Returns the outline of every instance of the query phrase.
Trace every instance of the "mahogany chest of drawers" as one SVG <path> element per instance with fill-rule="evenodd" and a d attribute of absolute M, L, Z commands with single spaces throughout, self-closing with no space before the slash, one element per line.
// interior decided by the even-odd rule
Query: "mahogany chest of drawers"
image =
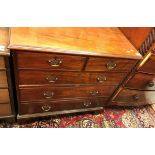
<path fill-rule="evenodd" d="M 117 90 L 124 80 L 142 57 L 138 52 L 117 28 L 12 28 L 11 31 L 10 45 L 9 46 L 13 60 L 15 77 L 18 105 L 18 119 L 25 118 L 68 113 L 79 112 L 84 111 L 99 110 L 108 105 L 112 94 Z M 105 40 L 107 36 L 108 40 Z"/>

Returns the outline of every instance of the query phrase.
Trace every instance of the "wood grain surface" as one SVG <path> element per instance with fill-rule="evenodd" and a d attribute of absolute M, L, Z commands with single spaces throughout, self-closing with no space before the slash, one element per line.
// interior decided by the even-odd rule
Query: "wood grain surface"
<path fill-rule="evenodd" d="M 70 99 L 82 97 L 109 97 L 113 92 L 116 87 L 117 86 L 86 86 L 88 87 L 82 86 L 75 86 L 73 87 L 38 87 L 24 88 L 20 88 L 19 97 L 21 102 L 45 100 L 52 100 L 57 99 L 70 98 Z M 50 95 L 45 95 L 48 94 Z"/>
<path fill-rule="evenodd" d="M 26 70 L 22 69 L 18 71 L 19 83 L 19 87 L 25 86 L 48 85 L 52 85 L 50 86 L 59 85 L 64 85 L 87 84 L 106 85 L 117 85 L 125 78 L 126 74 L 127 73 L 121 73 L 115 72 L 111 73 L 107 72 L 76 72 L 64 71 L 66 72 L 58 71 L 39 70 L 34 70 L 28 69 Z"/>
<path fill-rule="evenodd" d="M 143 90 L 154 90 L 155 92 L 155 75 L 151 74 L 137 73 L 127 82 L 127 85 L 126 83 L 125 87 L 134 89 Z"/>
<path fill-rule="evenodd" d="M 155 104 L 155 91 L 142 91 L 134 90 L 126 89 L 122 89 L 117 96 L 113 99 L 112 104 L 112 105 L 125 106 L 140 106 L 150 104 Z"/>
<path fill-rule="evenodd" d="M 3 69 L 5 69 L 5 61 L 3 56 L 0 56 L 0 70 Z"/>
<path fill-rule="evenodd" d="M 6 71 L 4 70 L 5 71 L 0 71 L 0 88 L 7 88 L 8 86 L 7 80 Z"/>
<path fill-rule="evenodd" d="M 154 27 L 120 27 L 120 29 L 131 42 L 138 50 L 142 44 L 148 36 L 151 31 L 153 28 Z"/>
<path fill-rule="evenodd" d="M 0 28 L 0 55 L 9 55 L 10 54 L 7 48 L 9 44 L 9 38 L 10 40 L 9 33 L 9 28 L 1 27 Z"/>
<path fill-rule="evenodd" d="M 59 53 L 88 55 L 99 56 L 106 56 L 121 57 L 126 58 L 141 59 L 141 55 L 139 53 L 135 48 L 128 40 L 121 31 L 117 28 L 104 27 L 104 28 L 100 27 L 94 28 L 96 27 L 73 27 L 59 27 L 55 28 L 57 27 L 48 28 L 50 27 L 42 28 L 28 27 L 25 27 L 21 28 L 11 28 L 11 33 L 9 49 L 23 49 L 39 51 L 54 52 L 52 51 Z"/>
<path fill-rule="evenodd" d="M 53 112 L 62 111 L 62 113 L 66 110 L 74 110 L 83 109 L 99 107 L 103 107 L 107 100 L 107 98 L 105 98 L 101 97 L 101 98 L 94 99 L 90 98 L 79 99 L 67 100 L 59 100 L 44 102 L 31 102 L 23 104 L 22 103 L 19 110 L 19 114 L 29 114 L 42 113 Z M 69 114 L 69 111 L 68 112 Z"/>

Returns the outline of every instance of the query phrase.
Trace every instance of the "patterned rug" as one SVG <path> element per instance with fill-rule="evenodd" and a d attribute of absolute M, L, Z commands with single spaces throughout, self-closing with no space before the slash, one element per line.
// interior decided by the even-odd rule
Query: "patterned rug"
<path fill-rule="evenodd" d="M 52 116 L 49 118 L 43 119 L 33 122 L 26 124 L 18 125 L 20 124 L 14 123 L 15 124 L 1 123 L 0 126 L 2 128 L 154 128 L 155 126 L 155 112 L 154 107 L 150 106 L 143 106 L 145 107 L 131 108 L 107 108 L 101 111 L 96 112 L 75 114 L 66 115 Z"/>

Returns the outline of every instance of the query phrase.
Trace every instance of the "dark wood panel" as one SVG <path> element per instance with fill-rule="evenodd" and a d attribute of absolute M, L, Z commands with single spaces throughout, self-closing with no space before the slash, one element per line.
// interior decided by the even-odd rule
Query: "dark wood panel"
<path fill-rule="evenodd" d="M 29 101 L 46 100 L 58 99 L 65 98 L 87 97 L 91 97 L 106 96 L 107 97 L 111 95 L 115 88 L 115 86 L 80 86 L 77 86 L 73 87 L 44 87 L 24 88 L 20 89 L 20 100 L 23 101 Z"/>
<path fill-rule="evenodd" d="M 0 116 L 11 115 L 11 108 L 10 104 L 1 104 L 0 102 Z"/>
<path fill-rule="evenodd" d="M 119 28 L 131 42 L 138 50 L 142 44 L 148 36 L 151 31 L 153 28 L 154 27 L 121 27 Z"/>
<path fill-rule="evenodd" d="M 138 61 L 134 60 L 128 59 L 123 59 L 107 58 L 90 58 L 86 67 L 86 71 L 121 71 L 125 72 L 123 71 L 129 72 L 136 63 Z"/>
<path fill-rule="evenodd" d="M 154 104 L 155 102 L 155 91 L 142 91 L 134 90 L 126 89 L 122 89 L 117 96 L 113 99 L 112 104 L 112 105 L 127 106 L 138 106 L 150 104 Z"/>
<path fill-rule="evenodd" d="M 38 53 L 32 52 L 17 52 L 17 62 L 18 68 L 33 68 L 37 69 L 42 68 L 58 70 L 75 70 L 80 71 L 83 67 L 85 61 L 85 57 L 75 56 L 65 55 L 59 54 L 55 55 L 57 54 Z"/>
<path fill-rule="evenodd" d="M 153 55 L 155 54 L 151 55 L 149 59 L 143 64 L 145 65 L 143 65 L 139 68 L 140 69 L 138 70 L 143 72 L 155 74 L 155 55 Z"/>
<path fill-rule="evenodd" d="M 38 113 L 53 112 L 60 111 L 71 110 L 82 109 L 98 107 L 103 107 L 107 100 L 107 98 L 100 98 L 92 99 L 86 98 L 86 99 L 62 100 L 46 102 L 32 102 L 34 103 L 21 104 L 20 107 L 19 114 L 31 114 Z"/>
<path fill-rule="evenodd" d="M 54 71 L 36 70 L 19 70 L 18 74 L 19 80 L 19 85 L 41 85 L 45 84 L 49 85 L 66 84 L 87 84 L 112 85 L 117 85 L 125 78 L 126 74 L 127 73 L 108 73 L 104 72 L 100 73 L 84 72 L 64 72 Z"/>
<path fill-rule="evenodd" d="M 155 90 L 155 75 L 150 74 L 136 73 L 133 77 L 133 78 L 128 81 L 125 87 L 136 89 L 143 90 Z"/>

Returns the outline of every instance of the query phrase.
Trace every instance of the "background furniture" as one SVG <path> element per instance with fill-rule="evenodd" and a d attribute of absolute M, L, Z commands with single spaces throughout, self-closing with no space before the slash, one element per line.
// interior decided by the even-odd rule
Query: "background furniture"
<path fill-rule="evenodd" d="M 10 71 L 10 64 L 9 59 L 10 53 L 8 49 L 7 48 L 9 41 L 9 29 L 7 28 L 0 28 L 0 120 L 4 120 L 5 119 L 9 121 L 14 121 L 15 116 L 14 113 L 14 105 L 13 100 L 12 87 Z"/>
<path fill-rule="evenodd" d="M 140 53 L 144 56 L 143 60 L 139 62 L 139 64 L 135 67 L 131 73 L 117 92 L 112 99 L 112 103 L 111 105 L 133 106 L 137 106 L 151 104 L 155 104 L 155 58 L 155 32 L 154 28 L 151 28 L 151 30 L 147 37 L 144 41 L 140 48 Z"/>

